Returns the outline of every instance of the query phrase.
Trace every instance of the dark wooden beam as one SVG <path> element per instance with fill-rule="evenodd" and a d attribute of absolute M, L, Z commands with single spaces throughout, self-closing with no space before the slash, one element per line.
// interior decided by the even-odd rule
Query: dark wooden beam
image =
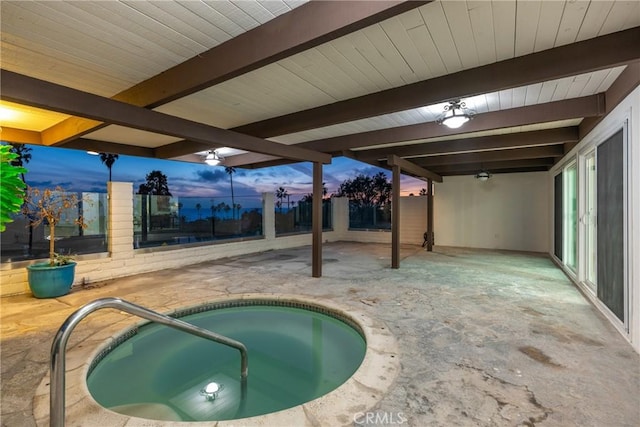
<path fill-rule="evenodd" d="M 441 175 L 471 171 L 475 173 L 485 169 L 491 173 L 495 173 L 505 169 L 540 167 L 545 167 L 550 168 L 555 162 L 555 158 L 551 157 L 545 158 L 525 159 L 517 160 L 495 161 L 469 163 L 457 164 L 441 165 L 434 168 L 437 173 Z"/>
<path fill-rule="evenodd" d="M 134 146 L 104 141 L 85 138 L 79 138 L 64 146 L 64 148 L 76 149 L 83 150 L 127 155 L 145 157 L 154 157 L 154 149 L 152 148 Z"/>
<path fill-rule="evenodd" d="M 578 141 L 578 127 L 566 127 L 553 129 L 478 137 L 474 137 L 424 143 L 403 145 L 376 149 L 353 151 L 357 160 L 382 159 L 392 154 L 402 157 L 407 157 L 462 152 L 491 150 L 495 149 L 540 146 L 565 143 Z"/>
<path fill-rule="evenodd" d="M 516 160 L 554 157 L 562 157 L 565 153 L 562 145 L 552 145 L 550 146 L 510 149 L 458 154 L 452 154 L 413 158 L 412 162 L 420 166 L 436 169 L 444 165 L 448 165 L 470 163 L 482 163 L 487 162 Z"/>
<path fill-rule="evenodd" d="M 322 222 L 323 186 L 323 170 L 322 163 L 314 162 L 313 167 L 313 180 L 312 217 L 312 277 L 322 277 Z"/>
<path fill-rule="evenodd" d="M 497 129 L 570 119 L 604 115 L 604 94 L 577 98 L 479 114 L 460 128 L 452 129 L 434 122 L 423 123 L 335 137 L 305 142 L 297 145 L 309 149 L 331 153 L 345 150 L 406 141 L 411 141 Z"/>
<path fill-rule="evenodd" d="M 533 172 L 546 172 L 551 168 L 547 166 L 532 166 L 530 167 L 512 168 L 508 168 L 497 170 L 494 172 L 490 172 L 493 174 L 522 173 Z M 481 170 L 477 169 L 470 169 L 465 171 L 465 170 L 449 172 L 442 172 L 442 176 L 454 176 L 473 175 L 477 174 Z"/>
<path fill-rule="evenodd" d="M 196 92 L 327 42 L 425 4 L 430 1 L 404 1 L 389 0 L 383 1 L 311 1 L 248 31 L 115 95 L 114 99 L 138 106 L 152 108 Z M 105 124 L 73 116 L 45 132 L 49 144 L 59 144 L 97 129 Z"/>
<path fill-rule="evenodd" d="M 599 70 L 632 62 L 640 59 L 640 27 L 635 27 L 630 29 L 478 67 L 391 89 L 346 100 L 233 128 L 238 132 L 266 138 L 396 112 L 480 94 L 502 90 Z"/>
<path fill-rule="evenodd" d="M 397 164 L 392 166 L 392 194 L 391 199 L 392 205 L 391 209 L 392 219 L 391 229 L 392 233 L 392 255 L 391 268 L 396 269 L 400 268 L 400 190 L 400 184 L 401 168 Z"/>
<path fill-rule="evenodd" d="M 154 157 L 162 159 L 171 159 L 198 152 L 203 151 L 216 149 L 224 146 L 220 144 L 213 144 L 194 141 L 183 140 L 178 142 L 167 144 L 163 146 L 157 147 L 154 150 Z M 185 152 L 184 146 L 189 146 L 189 151 Z"/>
<path fill-rule="evenodd" d="M 240 154 L 232 156 L 225 158 L 224 162 L 225 166 L 242 167 L 246 167 L 246 165 L 275 161 L 282 160 L 277 157 L 267 155 L 258 153 L 248 153 L 244 154 Z"/>
<path fill-rule="evenodd" d="M 387 157 L 387 165 L 392 167 L 397 166 L 401 168 L 404 171 L 411 174 L 411 175 L 424 178 L 438 182 L 442 182 L 442 177 L 409 161 L 392 154 Z"/>
<path fill-rule="evenodd" d="M 580 139 L 584 138 L 588 133 L 628 95 L 637 87 L 640 85 L 640 60 L 628 65 L 625 69 L 609 88 L 605 93 L 606 107 L 605 114 L 600 116 L 587 118 L 580 123 L 579 130 Z"/>
<path fill-rule="evenodd" d="M 221 145 L 244 150 L 257 152 L 300 161 L 331 162 L 330 155 L 292 146 L 288 146 L 250 136 L 161 113 L 48 82 L 5 70 L 0 70 L 0 97 L 13 102 L 84 117 L 105 122 L 176 137 L 212 145 Z"/>

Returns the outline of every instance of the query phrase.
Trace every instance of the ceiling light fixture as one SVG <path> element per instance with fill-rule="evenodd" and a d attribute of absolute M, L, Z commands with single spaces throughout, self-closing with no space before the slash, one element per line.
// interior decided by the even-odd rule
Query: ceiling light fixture
<path fill-rule="evenodd" d="M 460 127 L 471 119 L 475 113 L 475 112 L 466 107 L 466 103 L 459 100 L 450 101 L 450 103 L 444 107 L 444 111 L 440 117 L 435 121 L 439 124 L 443 124 L 452 129 L 456 129 Z"/>
<path fill-rule="evenodd" d="M 207 165 L 213 166 L 217 166 L 218 165 L 222 162 L 223 158 L 220 156 L 218 154 L 215 150 L 209 150 L 207 154 L 204 161 Z"/>
<path fill-rule="evenodd" d="M 475 175 L 475 178 L 483 182 L 488 180 L 491 176 L 491 175 L 488 171 L 484 170 L 482 170 Z"/>
<path fill-rule="evenodd" d="M 87 154 L 95 156 L 97 156 L 101 153 L 94 151 L 90 150 L 86 152 L 88 153 Z"/>

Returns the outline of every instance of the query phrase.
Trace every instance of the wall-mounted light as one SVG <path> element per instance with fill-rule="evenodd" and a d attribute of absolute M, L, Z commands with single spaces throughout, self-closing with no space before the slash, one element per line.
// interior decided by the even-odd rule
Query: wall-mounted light
<path fill-rule="evenodd" d="M 475 176 L 476 179 L 483 182 L 488 180 L 491 176 L 491 174 L 487 171 L 483 171 L 485 170 L 478 172 Z"/>
<path fill-rule="evenodd" d="M 86 152 L 88 153 L 87 154 L 95 156 L 97 156 L 101 153 L 94 151 L 90 150 Z"/>
<path fill-rule="evenodd" d="M 222 162 L 223 158 L 220 156 L 218 154 L 215 150 L 210 150 L 205 157 L 204 162 L 208 165 L 212 166 L 216 166 L 220 164 Z"/>
<path fill-rule="evenodd" d="M 450 101 L 450 103 L 444 107 L 444 111 L 440 117 L 435 121 L 439 124 L 443 124 L 449 128 L 456 129 L 460 127 L 471 119 L 475 113 L 471 110 L 467 108 L 465 102 L 458 100 Z"/>

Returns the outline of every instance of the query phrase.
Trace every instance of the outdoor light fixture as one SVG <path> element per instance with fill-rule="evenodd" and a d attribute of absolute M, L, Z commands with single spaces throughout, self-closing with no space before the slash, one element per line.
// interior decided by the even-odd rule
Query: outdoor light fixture
<path fill-rule="evenodd" d="M 214 166 L 216 166 L 220 164 L 223 159 L 223 158 L 218 155 L 218 153 L 214 150 L 209 150 L 207 154 L 204 161 L 207 165 Z"/>
<path fill-rule="evenodd" d="M 452 129 L 456 129 L 460 127 L 465 123 L 471 119 L 475 112 L 467 108 L 465 102 L 458 100 L 450 101 L 450 103 L 444 107 L 444 111 L 440 117 L 435 121 L 439 124 L 443 124 Z"/>
<path fill-rule="evenodd" d="M 86 152 L 88 153 L 87 154 L 95 156 L 97 156 L 101 153 L 94 151 L 90 150 Z"/>
<path fill-rule="evenodd" d="M 487 171 L 484 170 L 479 172 L 475 175 L 476 180 L 477 179 L 483 182 L 488 180 L 491 176 L 491 174 Z"/>
<path fill-rule="evenodd" d="M 215 382 L 209 382 L 200 392 L 201 395 L 205 396 L 206 400 L 209 401 L 214 401 L 216 398 L 218 393 L 222 390 L 222 386 L 219 384 Z"/>

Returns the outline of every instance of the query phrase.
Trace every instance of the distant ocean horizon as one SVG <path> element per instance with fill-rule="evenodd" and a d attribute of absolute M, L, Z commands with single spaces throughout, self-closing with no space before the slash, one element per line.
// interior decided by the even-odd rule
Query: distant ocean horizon
<path fill-rule="evenodd" d="M 211 209 L 201 208 L 199 212 L 194 208 L 181 208 L 179 211 L 179 217 L 186 217 L 186 221 L 195 221 L 201 219 L 207 219 L 214 215 L 218 219 L 231 219 L 233 214 L 232 210 L 226 211 L 216 211 L 212 213 Z M 253 208 L 242 208 L 238 211 L 236 211 L 236 217 L 241 218 L 243 213 L 249 212 L 256 211 L 262 214 L 262 208 Z"/>

